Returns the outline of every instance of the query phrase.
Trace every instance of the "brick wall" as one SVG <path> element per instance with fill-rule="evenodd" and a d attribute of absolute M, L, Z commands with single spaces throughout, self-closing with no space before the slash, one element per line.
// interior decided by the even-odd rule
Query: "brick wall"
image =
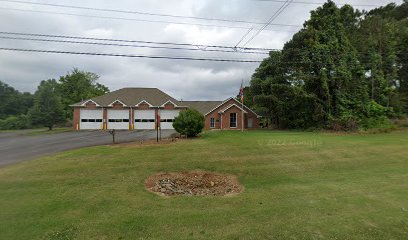
<path fill-rule="evenodd" d="M 242 110 L 234 105 L 221 115 L 219 112 L 223 110 L 232 104 L 235 104 L 241 107 L 240 103 L 232 99 L 226 102 L 213 111 L 205 117 L 205 129 L 211 129 L 210 124 L 211 118 L 215 118 L 215 129 L 242 129 Z M 254 114 L 249 108 L 243 107 L 247 113 L 244 113 L 244 129 L 248 129 L 248 119 L 252 117 L 252 129 L 255 129 L 259 127 L 259 120 L 256 114 Z M 230 128 L 230 113 L 236 113 L 237 121 L 237 128 Z"/>
<path fill-rule="evenodd" d="M 120 103 L 114 103 L 111 108 L 114 109 L 118 109 L 119 110 L 124 109 L 124 106 Z"/>
<path fill-rule="evenodd" d="M 164 109 L 169 110 L 176 108 L 175 107 L 172 103 L 168 103 L 164 105 Z"/>
<path fill-rule="evenodd" d="M 220 129 L 221 127 L 221 122 L 220 113 L 219 115 L 218 111 L 213 111 L 212 113 L 208 114 L 205 118 L 205 129 Z M 215 123 L 215 127 L 213 128 L 210 127 L 210 122 L 211 118 L 214 118 Z"/>
<path fill-rule="evenodd" d="M 139 106 L 134 109 L 141 110 L 146 110 L 150 109 L 150 106 L 149 105 L 145 103 L 142 103 L 138 105 Z"/>
<path fill-rule="evenodd" d="M 79 130 L 80 116 L 80 107 L 74 107 L 73 112 L 73 129 L 75 130 Z"/>
<path fill-rule="evenodd" d="M 214 110 L 205 117 L 205 129 L 238 129 L 238 130 L 242 128 L 242 113 L 240 108 L 233 106 L 226 111 L 222 116 L 218 112 L 226 108 L 231 104 L 235 104 L 241 107 L 240 103 L 232 99 L 231 99 L 225 103 Z M 252 118 L 253 125 L 253 129 L 259 128 L 259 120 L 256 115 L 249 109 L 245 107 L 244 108 L 247 113 L 244 116 L 244 128 L 247 129 L 248 127 L 248 119 Z M 134 116 L 134 110 L 146 110 L 151 109 L 149 105 L 145 103 L 141 103 L 137 107 L 129 108 L 125 108 L 129 110 L 129 129 L 132 129 Z M 73 129 L 75 130 L 79 128 L 80 122 L 80 111 L 81 107 L 73 107 Z M 237 119 L 237 128 L 230 128 L 230 113 L 236 113 Z M 107 119 L 107 108 L 103 108 L 103 119 L 104 129 L 106 129 Z M 90 102 L 85 105 L 85 109 L 94 109 L 98 108 L 95 103 Z M 125 109 L 122 104 L 120 103 L 114 103 L 110 109 Z M 172 103 L 168 103 L 164 105 L 163 109 L 175 109 L 175 107 Z M 210 128 L 210 119 L 214 117 L 215 123 L 215 128 Z M 157 116 L 157 107 L 155 110 Z M 183 110 L 188 108 L 179 108 Z"/>

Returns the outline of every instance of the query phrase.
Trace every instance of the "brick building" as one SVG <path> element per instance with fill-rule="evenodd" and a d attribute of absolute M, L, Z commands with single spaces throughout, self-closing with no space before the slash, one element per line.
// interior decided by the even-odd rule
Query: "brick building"
<path fill-rule="evenodd" d="M 73 126 L 75 130 L 96 129 L 155 129 L 156 123 L 160 118 L 160 127 L 163 129 L 173 129 L 172 124 L 174 118 L 178 115 L 180 111 L 190 108 L 194 108 L 205 116 L 205 129 L 242 129 L 242 121 L 245 129 L 259 128 L 259 116 L 253 111 L 234 98 L 230 98 L 224 101 L 178 101 L 160 90 L 156 88 L 123 88 L 103 95 L 71 105 L 74 111 L 73 118 Z"/>

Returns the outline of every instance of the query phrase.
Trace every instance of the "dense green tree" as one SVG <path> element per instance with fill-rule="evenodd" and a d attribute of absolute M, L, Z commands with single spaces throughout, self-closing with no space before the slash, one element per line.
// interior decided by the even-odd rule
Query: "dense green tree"
<path fill-rule="evenodd" d="M 107 93 L 109 89 L 103 85 L 98 83 L 98 75 L 91 73 L 74 69 L 73 71 L 64 76 L 60 77 L 59 81 L 54 80 L 42 81 L 35 95 L 28 93 L 21 93 L 8 85 L 0 81 L 0 120 L 4 119 L 0 124 L 0 128 L 5 129 L 9 128 L 11 129 L 26 128 L 32 125 L 44 125 L 50 128 L 56 123 L 62 122 L 61 116 L 72 118 L 72 109 L 70 105 L 77 102 Z M 29 109 L 33 124 L 30 123 L 28 115 Z M 59 112 L 62 107 L 63 113 Z"/>
<path fill-rule="evenodd" d="M 194 109 L 186 109 L 188 110 L 181 111 L 178 116 L 174 119 L 173 126 L 175 130 L 179 133 L 187 136 L 188 137 L 194 137 L 196 136 L 203 130 L 205 121 L 204 117 L 201 113 Z"/>
<path fill-rule="evenodd" d="M 22 115 L 14 116 L 10 116 L 4 119 L 0 119 L 0 130 L 10 130 L 27 129 L 31 127 L 31 120 L 29 116 L 25 114 L 20 114 Z"/>
<path fill-rule="evenodd" d="M 60 91 L 65 112 L 70 119 L 72 116 L 72 109 L 70 105 L 80 101 L 89 99 L 96 96 L 102 95 L 110 91 L 106 86 L 104 86 L 96 81 L 100 78 L 97 74 L 89 72 L 79 70 L 75 68 L 70 72 L 66 75 L 60 77 L 59 82 L 58 90 Z"/>
<path fill-rule="evenodd" d="M 351 113 L 355 114 L 364 110 L 364 103 L 368 103 L 368 97 L 363 82 L 363 72 L 358 60 L 356 52 L 347 37 L 347 33 L 344 26 L 341 12 L 333 2 L 329 1 L 311 13 L 311 19 L 306 21 L 302 30 L 295 34 L 293 38 L 285 45 L 281 53 L 271 53 L 270 57 L 263 62 L 255 72 L 251 84 L 253 92 L 276 99 L 286 106 L 291 111 L 278 111 L 279 104 L 275 106 L 266 104 L 258 99 L 258 105 L 265 108 L 276 108 L 269 113 L 275 118 L 288 119 L 299 124 L 285 124 L 285 126 L 296 127 L 309 127 L 315 125 L 324 125 L 329 119 L 342 117 Z M 283 88 L 287 93 L 285 101 L 278 99 L 283 97 Z M 295 121 L 295 116 L 301 117 L 303 121 Z M 281 85 L 287 85 L 286 89 Z"/>
<path fill-rule="evenodd" d="M 398 56 L 397 60 L 398 72 L 398 76 L 396 82 L 396 86 L 398 94 L 396 104 L 400 103 L 402 112 L 408 115 L 408 18 L 407 18 L 398 23 L 398 43 L 397 48 Z M 407 2 L 404 3 L 408 6 Z"/>
<path fill-rule="evenodd" d="M 58 91 L 58 83 L 54 80 L 41 81 L 35 94 L 34 105 L 29 112 L 33 125 L 44 126 L 49 128 L 49 130 L 52 130 L 53 126 L 57 124 L 65 122 L 66 119 L 64 113 L 63 106 L 61 102 L 61 97 Z"/>
<path fill-rule="evenodd" d="M 26 114 L 29 108 L 33 107 L 33 95 L 29 93 L 22 93 L 18 91 L 6 84 L 0 81 L 0 120 L 10 116 L 18 115 L 22 114 Z"/>
<path fill-rule="evenodd" d="M 379 122 L 387 116 L 393 116 L 397 111 L 408 113 L 408 79 L 407 54 L 402 54 L 408 52 L 408 29 L 407 25 L 408 9 L 408 1 L 404 0 L 403 4 L 399 6 L 392 4 L 367 12 L 359 12 L 348 5 L 338 8 L 331 0 L 311 12 L 311 18 L 305 22 L 303 28 L 294 35 L 292 39 L 285 44 L 283 50 L 271 52 L 269 57 L 263 61 L 252 76 L 250 89 L 255 99 L 254 108 L 268 116 L 273 123 L 280 127 L 301 128 L 316 126 L 321 127 L 330 127 L 336 125 L 338 129 L 372 125 L 367 123 Z"/>

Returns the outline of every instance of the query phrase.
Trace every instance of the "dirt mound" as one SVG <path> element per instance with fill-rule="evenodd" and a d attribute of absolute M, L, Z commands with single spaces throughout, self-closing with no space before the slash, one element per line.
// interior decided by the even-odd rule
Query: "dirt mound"
<path fill-rule="evenodd" d="M 243 188 L 239 183 L 236 177 L 231 175 L 224 175 L 216 173 L 201 171 L 188 171 L 190 172 L 168 173 L 161 173 L 153 175 L 147 178 L 145 182 L 145 186 L 148 190 L 156 193 L 160 195 L 174 196 L 175 195 L 194 195 L 201 196 L 205 195 L 216 196 L 221 196 L 237 194 L 241 192 Z"/>

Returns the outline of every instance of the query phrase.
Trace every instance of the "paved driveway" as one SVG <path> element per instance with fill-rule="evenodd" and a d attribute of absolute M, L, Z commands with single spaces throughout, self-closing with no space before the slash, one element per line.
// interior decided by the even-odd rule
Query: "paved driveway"
<path fill-rule="evenodd" d="M 42 156 L 67 150 L 90 146 L 112 144 L 112 137 L 108 132 L 95 130 L 96 131 L 78 131 L 49 134 L 45 134 L 29 135 L 27 131 L 8 132 L 0 133 L 0 166 L 2 166 L 36 158 Z M 133 131 L 116 131 L 116 142 L 127 142 L 154 139 L 156 138 L 156 130 L 135 130 Z M 162 130 L 162 137 L 164 138 L 168 137 L 176 131 L 172 130 Z"/>

